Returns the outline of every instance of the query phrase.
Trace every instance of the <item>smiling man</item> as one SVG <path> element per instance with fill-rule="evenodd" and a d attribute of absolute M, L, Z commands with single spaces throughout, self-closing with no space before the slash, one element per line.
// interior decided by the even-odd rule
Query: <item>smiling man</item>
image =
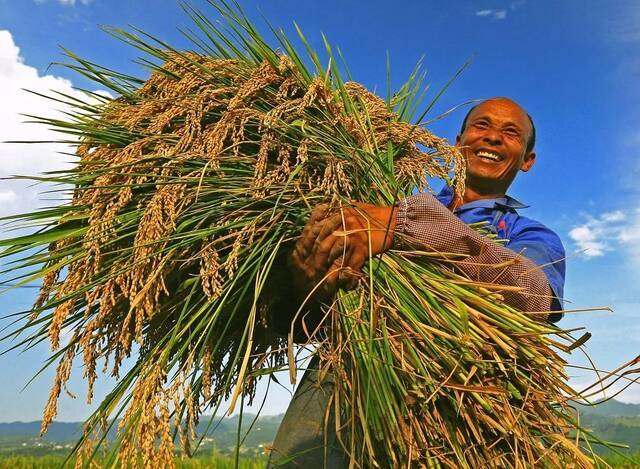
<path fill-rule="evenodd" d="M 565 276 L 564 249 L 558 236 L 543 224 L 519 214 L 518 210 L 528 206 L 505 194 L 519 171 L 527 172 L 534 166 L 535 129 L 532 119 L 518 104 L 507 98 L 493 98 L 476 105 L 466 116 L 456 141 L 467 160 L 465 192 L 462 197 L 455 196 L 452 188 L 447 186 L 436 196 L 424 193 L 408 197 L 393 207 L 380 207 L 363 204 L 331 213 L 325 205 L 316 208 L 297 243 L 292 256 L 293 278 L 299 292 L 305 294 L 330 273 L 317 290 L 317 300 L 328 298 L 339 287 L 348 288 L 355 285 L 361 269 L 369 255 L 369 234 L 371 238 L 371 255 L 376 255 L 400 243 L 407 243 L 428 251 L 456 253 L 465 259 L 456 266 L 472 279 L 491 283 L 522 287 L 521 292 L 505 291 L 505 301 L 526 312 L 560 311 Z M 504 246 L 483 237 L 466 225 L 485 221 L 498 237 L 507 240 Z M 551 321 L 559 319 L 560 313 L 548 315 Z M 338 233 L 344 230 L 352 233 L 345 237 Z M 373 228 L 369 233 L 366 229 L 368 221 Z"/>
<path fill-rule="evenodd" d="M 465 118 L 456 141 L 467 160 L 465 190 L 461 197 L 455 196 L 452 187 L 446 187 L 436 196 L 426 193 L 410 196 L 391 208 L 360 204 L 337 213 L 322 205 L 315 209 L 294 249 L 291 259 L 292 277 L 298 293 L 302 299 L 320 282 L 314 293 L 316 304 L 329 299 L 339 287 L 352 288 L 357 284 L 362 267 L 370 255 L 377 255 L 397 245 L 408 245 L 431 252 L 455 253 L 457 269 L 472 280 L 519 288 L 502 290 L 504 302 L 544 320 L 556 321 L 560 319 L 565 272 L 564 249 L 558 236 L 540 222 L 521 216 L 517 211 L 528 207 L 506 193 L 519 171 L 528 172 L 535 163 L 535 129 L 532 119 L 518 104 L 508 98 L 491 98 L 472 108 Z M 319 379 L 317 373 L 310 369 L 305 375 L 288 410 L 274 443 L 273 461 L 294 457 L 292 467 L 344 467 L 345 458 L 329 425 L 325 427 L 325 415 L 333 384 L 331 377 Z M 505 244 L 499 244 L 476 232 L 467 224 L 485 221 Z"/>

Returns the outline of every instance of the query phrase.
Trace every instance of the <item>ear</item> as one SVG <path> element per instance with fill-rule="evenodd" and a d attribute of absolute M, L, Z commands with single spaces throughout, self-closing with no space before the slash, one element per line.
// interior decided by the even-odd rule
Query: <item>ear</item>
<path fill-rule="evenodd" d="M 520 170 L 524 172 L 528 172 L 533 166 L 535 162 L 536 154 L 533 150 L 525 155 L 523 162 L 520 168 Z"/>

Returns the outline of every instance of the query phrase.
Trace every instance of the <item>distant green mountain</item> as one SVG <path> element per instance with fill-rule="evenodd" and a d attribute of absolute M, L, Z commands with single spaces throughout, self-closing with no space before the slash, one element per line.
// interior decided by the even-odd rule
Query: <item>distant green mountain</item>
<path fill-rule="evenodd" d="M 10 454 L 34 454 L 67 453 L 82 434 L 82 422 L 54 422 L 45 436 L 40 439 L 40 421 L 34 422 L 22 422 L 0 423 L 0 456 Z M 592 406 L 576 405 L 580 413 L 580 423 L 600 438 L 607 441 L 628 445 L 631 451 L 640 451 L 640 404 L 627 404 L 611 400 Z M 213 449 L 223 454 L 228 454 L 234 451 L 237 440 L 238 415 L 233 417 L 213 420 L 209 417 L 203 417 L 197 428 L 197 434 L 202 437 L 199 453 L 210 454 Z M 283 415 L 257 417 L 251 414 L 244 414 L 241 434 L 244 441 L 241 448 L 242 453 L 250 456 L 262 453 L 264 448 L 272 443 Z"/>
<path fill-rule="evenodd" d="M 20 422 L 0 423 L 0 456 L 11 454 L 25 454 L 34 455 L 58 453 L 67 453 L 73 446 L 82 434 L 82 422 L 53 422 L 44 437 L 40 437 L 40 421 L 33 422 Z M 201 437 L 199 451 L 208 455 L 214 448 L 222 454 L 234 452 L 237 443 L 238 417 L 212 419 L 205 416 L 199 423 L 197 427 L 197 434 Z M 274 439 L 283 415 L 271 416 L 256 416 L 252 414 L 244 414 L 242 424 L 241 437 L 244 441 L 241 447 L 241 453 L 249 455 L 262 454 L 264 447 L 270 445 Z M 111 430 L 109 438 L 113 438 L 115 430 Z"/>
<path fill-rule="evenodd" d="M 41 424 L 41 421 L 35 421 L 31 422 L 22 422 L 0 423 L 0 441 L 8 437 L 15 438 L 26 438 L 39 437 Z M 63 422 L 53 422 L 48 433 L 44 437 L 45 440 L 61 442 L 69 441 L 78 439 L 82 434 L 82 423 L 76 422 L 67 423 Z"/>
<path fill-rule="evenodd" d="M 591 406 L 580 405 L 578 407 L 583 414 L 591 414 L 608 417 L 640 417 L 640 404 L 623 403 L 612 399 L 611 400 L 598 402 Z"/>
<path fill-rule="evenodd" d="M 618 444 L 627 445 L 630 449 L 618 449 L 623 453 L 628 453 L 640 451 L 640 404 L 628 404 L 613 400 L 601 401 L 590 406 L 577 404 L 576 407 L 580 413 L 580 423 L 582 427 L 589 430 L 596 436 L 605 441 Z M 600 452 L 608 452 L 609 450 L 602 446 L 596 444 L 593 448 Z"/>

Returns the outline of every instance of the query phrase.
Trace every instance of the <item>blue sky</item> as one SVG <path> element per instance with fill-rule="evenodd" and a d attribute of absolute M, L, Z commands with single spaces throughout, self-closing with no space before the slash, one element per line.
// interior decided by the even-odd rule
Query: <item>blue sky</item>
<path fill-rule="evenodd" d="M 343 52 L 355 80 L 384 93 L 386 52 L 391 56 L 393 83 L 397 86 L 423 54 L 433 96 L 470 57 L 473 62 L 438 101 L 431 118 L 467 100 L 502 95 L 518 100 L 536 121 L 538 137 L 536 166 L 516 180 L 510 194 L 532 206 L 521 213 L 544 222 L 562 236 L 569 258 L 565 293 L 571 307 L 611 306 L 614 314 L 598 312 L 569 315 L 560 324 L 568 328 L 583 326 L 594 334 L 587 348 L 599 367 L 607 370 L 636 356 L 640 348 L 640 325 L 636 320 L 640 306 L 640 169 L 640 90 L 637 86 L 640 73 L 640 4 L 633 1 L 530 1 L 519 0 L 379 1 L 241 0 L 244 9 L 260 24 L 260 11 L 273 24 L 291 32 L 295 20 L 316 48 L 321 48 L 320 30 Z M 17 112 L 56 114 L 49 103 L 28 96 L 20 88 L 71 90 L 71 86 L 100 88 L 51 63 L 63 60 L 59 45 L 108 67 L 143 75 L 133 62 L 138 53 L 100 31 L 98 25 L 137 26 L 173 44 L 187 46 L 176 29 L 190 24 L 174 0 L 0 0 L 0 140 L 47 137 L 47 130 L 23 125 Z M 44 346 L 23 354 L 12 352 L 0 357 L 0 375 L 6 381 L 0 388 L 0 421 L 39 419 L 53 375 L 49 371 L 20 393 L 21 389 L 49 353 Z M 0 146 L 0 177 L 17 173 L 33 173 L 62 166 L 68 158 L 55 154 L 64 148 L 49 144 L 34 149 L 7 145 Z M 0 216 L 44 204 L 34 188 L 0 179 Z M 36 293 L 31 289 L 0 295 L 0 314 L 28 307 Z M 87 416 L 88 408 L 81 398 L 62 400 L 59 420 L 78 420 Z M 460 110 L 429 128 L 453 141 L 465 112 Z M 284 411 L 289 394 L 279 389 L 265 408 L 265 414 Z M 639 386 L 624 392 L 619 399 L 640 403 Z M 71 389 L 82 395 L 81 369 L 71 382 Z M 570 369 L 576 383 L 586 383 L 589 377 Z M 108 389 L 108 381 L 98 387 L 97 397 Z M 214 14 L 204 1 L 193 1 L 197 5 Z M 585 363 L 576 355 L 571 362 Z"/>

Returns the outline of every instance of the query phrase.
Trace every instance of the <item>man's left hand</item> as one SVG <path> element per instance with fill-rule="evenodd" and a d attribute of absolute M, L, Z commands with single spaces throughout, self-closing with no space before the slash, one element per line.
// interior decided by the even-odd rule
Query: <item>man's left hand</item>
<path fill-rule="evenodd" d="M 355 203 L 353 208 L 343 208 L 339 211 L 331 213 L 327 205 L 320 205 L 313 211 L 310 219 L 296 244 L 291 260 L 294 273 L 294 282 L 301 293 L 308 293 L 321 282 L 314 296 L 322 298 L 329 297 L 339 288 L 351 289 L 356 286 L 362 268 L 367 259 L 387 250 L 392 246 L 395 226 L 396 207 L 382 207 L 360 203 Z"/>

